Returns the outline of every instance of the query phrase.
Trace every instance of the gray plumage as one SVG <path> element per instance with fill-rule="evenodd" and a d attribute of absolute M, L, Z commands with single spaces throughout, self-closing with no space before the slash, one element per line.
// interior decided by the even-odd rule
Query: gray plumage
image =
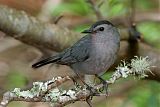
<path fill-rule="evenodd" d="M 33 68 L 37 68 L 50 63 L 54 63 L 63 65 L 67 65 L 71 67 L 76 73 L 81 74 L 86 74 L 93 75 L 97 74 L 100 75 L 104 73 L 114 62 L 116 58 L 118 50 L 119 50 L 120 40 L 119 33 L 116 27 L 108 21 L 102 20 L 104 21 L 99 21 L 92 25 L 90 29 L 88 30 L 86 30 L 82 33 L 88 33 L 87 35 L 83 37 L 72 46 L 69 48 L 60 53 L 55 56 L 52 56 L 48 58 L 36 63 L 32 65 Z"/>

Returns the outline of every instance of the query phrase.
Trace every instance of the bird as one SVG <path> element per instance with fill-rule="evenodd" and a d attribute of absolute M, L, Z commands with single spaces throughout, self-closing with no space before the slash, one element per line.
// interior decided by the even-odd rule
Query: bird
<path fill-rule="evenodd" d="M 91 25 L 89 29 L 84 30 L 82 33 L 87 34 L 83 36 L 83 37 L 70 47 L 61 52 L 56 55 L 51 56 L 36 63 L 31 66 L 34 68 L 38 68 L 48 64 L 55 63 L 55 64 L 66 65 L 70 67 L 79 77 L 80 74 L 89 75 L 94 75 L 100 79 L 105 85 L 106 83 L 106 81 L 100 77 L 111 67 L 109 66 L 113 65 L 116 59 L 118 51 L 119 51 L 120 43 L 120 35 L 118 29 L 110 22 L 106 20 L 100 20 Z"/>

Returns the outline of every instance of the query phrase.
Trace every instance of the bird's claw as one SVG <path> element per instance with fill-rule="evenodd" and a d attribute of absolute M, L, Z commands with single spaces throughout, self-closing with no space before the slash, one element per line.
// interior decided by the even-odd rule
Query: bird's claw
<path fill-rule="evenodd" d="M 90 107 L 92 107 L 91 99 L 92 100 L 90 97 L 90 96 L 86 98 L 86 101 L 89 106 Z"/>
<path fill-rule="evenodd" d="M 87 88 L 86 89 L 90 91 L 90 95 L 89 97 L 91 100 L 94 95 L 93 88 L 94 90 L 94 88 L 90 86 L 87 84 L 86 83 Z"/>
<path fill-rule="evenodd" d="M 106 96 L 108 96 L 108 85 L 107 81 L 106 81 L 102 78 L 97 75 L 95 76 L 98 78 L 99 78 L 103 85 L 102 90 L 100 90 L 101 93 L 104 89 L 106 93 Z"/>
<path fill-rule="evenodd" d="M 105 93 L 107 97 L 108 95 L 108 83 L 106 81 L 102 81 L 103 85 L 103 90 L 105 90 Z"/>
<path fill-rule="evenodd" d="M 86 98 L 86 101 L 89 106 L 90 107 L 92 107 L 92 102 L 91 101 L 93 97 L 94 93 L 93 91 L 93 87 L 90 86 L 86 84 L 87 88 L 86 89 L 90 91 L 90 95 Z"/>

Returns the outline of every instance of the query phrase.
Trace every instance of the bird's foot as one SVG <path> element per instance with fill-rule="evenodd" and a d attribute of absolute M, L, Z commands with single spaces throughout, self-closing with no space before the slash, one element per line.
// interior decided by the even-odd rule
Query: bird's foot
<path fill-rule="evenodd" d="M 102 90 L 99 91 L 103 92 L 101 91 L 105 90 L 106 98 L 108 95 L 108 85 L 107 81 L 106 81 L 102 78 L 100 76 L 96 75 L 97 79 L 98 77 L 99 79 L 103 85 Z"/>
<path fill-rule="evenodd" d="M 95 95 L 94 90 L 94 88 L 85 83 L 86 87 L 86 89 L 90 91 L 90 95 L 86 98 L 86 101 L 89 106 L 90 107 L 92 107 L 92 102 L 91 101 L 94 95 Z"/>
<path fill-rule="evenodd" d="M 102 81 L 103 85 L 103 88 L 105 91 L 106 96 L 108 96 L 108 83 L 106 81 Z"/>
<path fill-rule="evenodd" d="M 87 90 L 89 90 L 91 94 L 90 93 L 90 97 L 93 97 L 94 93 L 93 90 L 94 88 L 93 87 L 88 85 L 88 84 L 81 80 L 84 85 L 85 85 Z M 80 86 L 76 80 L 72 77 L 71 78 L 75 86 L 78 87 Z"/>
<path fill-rule="evenodd" d="M 89 85 L 85 83 L 86 87 L 86 89 L 90 91 L 90 97 L 92 100 L 92 98 L 94 94 L 94 87 L 90 86 Z"/>
<path fill-rule="evenodd" d="M 90 107 L 92 107 L 92 101 L 91 103 L 92 98 L 91 100 L 90 96 L 86 98 L 86 101 L 89 106 Z"/>

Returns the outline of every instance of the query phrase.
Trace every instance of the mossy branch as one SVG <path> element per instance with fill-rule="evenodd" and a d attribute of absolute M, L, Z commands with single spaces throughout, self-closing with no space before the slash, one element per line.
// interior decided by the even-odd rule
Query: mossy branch
<path fill-rule="evenodd" d="M 50 80 L 46 82 L 35 82 L 34 81 L 33 86 L 31 89 L 24 91 L 19 88 L 15 88 L 13 91 L 9 91 L 4 94 L 3 99 L 0 104 L 0 107 L 5 107 L 12 101 L 17 101 L 36 102 L 47 102 L 51 103 L 54 107 L 61 107 L 77 101 L 84 101 L 90 96 L 99 96 L 106 95 L 99 92 L 99 89 L 103 87 L 103 84 L 98 84 L 100 85 L 93 86 L 92 91 L 87 89 L 86 90 L 86 86 L 79 86 L 75 85 L 74 88 L 67 90 L 63 90 L 58 87 L 64 83 L 69 80 L 73 80 L 68 76 L 64 76 L 66 77 L 55 77 Z M 150 62 L 146 56 L 145 58 L 139 57 L 134 57 L 136 58 L 132 59 L 130 64 L 123 61 L 123 63 L 118 66 L 113 74 L 109 80 L 107 80 L 105 81 L 109 84 L 108 85 L 112 84 L 116 82 L 116 80 L 123 78 L 126 78 L 131 75 L 136 75 L 142 78 L 146 76 L 148 72 L 151 72 L 150 69 L 152 67 Z"/>

